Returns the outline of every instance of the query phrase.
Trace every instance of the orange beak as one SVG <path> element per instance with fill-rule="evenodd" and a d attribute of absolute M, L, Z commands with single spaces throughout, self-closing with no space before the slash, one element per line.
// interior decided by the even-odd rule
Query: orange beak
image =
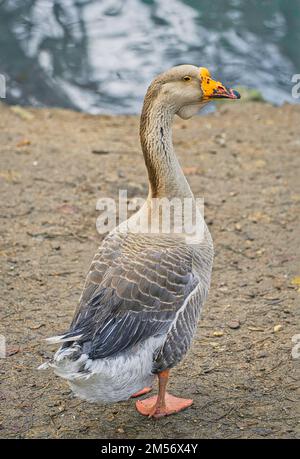
<path fill-rule="evenodd" d="M 227 87 L 220 82 L 214 81 L 211 77 L 209 72 L 207 68 L 201 66 L 200 73 L 201 87 L 203 95 L 204 100 L 217 99 L 223 98 L 236 99 L 240 99 L 240 95 L 237 91 Z"/>

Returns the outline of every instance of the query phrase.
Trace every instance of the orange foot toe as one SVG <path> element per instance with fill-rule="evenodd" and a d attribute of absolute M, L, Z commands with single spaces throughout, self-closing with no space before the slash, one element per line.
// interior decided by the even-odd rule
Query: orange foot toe
<path fill-rule="evenodd" d="M 148 393 L 152 391 L 152 387 L 146 387 L 141 390 L 135 393 L 130 397 L 133 398 L 139 397 Z"/>
<path fill-rule="evenodd" d="M 157 403 L 157 396 L 154 396 L 147 399 L 141 400 L 136 401 L 136 408 L 139 413 L 145 416 L 159 418 L 173 414 L 177 413 L 187 408 L 192 405 L 193 401 L 192 399 L 186 399 L 175 397 L 170 394 L 166 393 L 164 406 L 159 406 Z"/>

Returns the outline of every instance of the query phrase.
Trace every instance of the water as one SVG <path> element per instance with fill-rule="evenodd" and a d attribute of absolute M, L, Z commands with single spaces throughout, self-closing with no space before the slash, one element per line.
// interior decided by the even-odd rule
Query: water
<path fill-rule="evenodd" d="M 171 66 L 182 63 L 190 63 L 208 67 L 216 77 L 231 85 L 237 84 L 257 88 L 269 102 L 280 104 L 287 101 L 294 103 L 300 101 L 291 97 L 291 75 L 300 72 L 300 0 L 83 0 L 0 0 L 0 73 L 5 75 L 7 80 L 7 102 L 12 103 L 69 107 L 93 113 L 138 113 L 148 84 L 157 73 Z"/>

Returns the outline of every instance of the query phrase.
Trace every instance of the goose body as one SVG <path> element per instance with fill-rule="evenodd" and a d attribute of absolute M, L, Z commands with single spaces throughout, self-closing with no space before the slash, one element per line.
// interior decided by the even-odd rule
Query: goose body
<path fill-rule="evenodd" d="M 127 399 L 147 386 L 152 386 L 155 376 L 159 377 L 160 388 L 158 397 L 152 397 L 154 406 L 137 405 L 138 410 L 143 414 L 158 416 L 178 411 L 192 403 L 180 403 L 180 399 L 169 399 L 176 407 L 168 410 L 165 387 L 169 370 L 180 362 L 190 347 L 201 311 L 209 290 L 213 258 L 213 243 L 208 229 L 200 213 L 193 195 L 173 150 L 171 134 L 171 124 L 175 114 L 188 119 L 213 97 L 239 98 L 237 93 L 210 79 L 208 70 L 184 64 L 173 68 L 156 78 L 149 88 L 145 98 L 140 127 L 141 143 L 149 178 L 149 196 L 139 212 L 115 229 L 105 237 L 92 262 L 79 303 L 69 330 L 65 333 L 48 340 L 62 344 L 50 365 L 58 375 L 67 380 L 76 396 L 90 401 L 115 402 Z M 190 241 L 185 230 L 176 231 L 176 223 L 169 232 L 163 232 L 161 220 L 154 211 L 158 198 L 190 200 L 192 217 L 200 216 L 202 230 Z M 146 220 L 152 222 L 151 231 L 136 230 L 137 224 Z"/>
<path fill-rule="evenodd" d="M 59 376 L 68 379 L 75 394 L 90 401 L 114 402 L 127 399 L 145 386 L 152 385 L 155 373 L 173 367 L 182 359 L 190 346 L 202 305 L 208 292 L 213 253 L 212 242 L 207 231 L 207 238 L 199 248 L 187 246 L 185 241 L 167 235 L 158 237 L 119 232 L 115 231 L 107 237 L 98 251 L 93 261 L 82 297 L 79 308 L 69 332 L 58 339 L 66 341 L 56 355 L 54 361 L 54 369 Z M 75 341 L 68 341 L 74 336 L 79 336 Z"/>

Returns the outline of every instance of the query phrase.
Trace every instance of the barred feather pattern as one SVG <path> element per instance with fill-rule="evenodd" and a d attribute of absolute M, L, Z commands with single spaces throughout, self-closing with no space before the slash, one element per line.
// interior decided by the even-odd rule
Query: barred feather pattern
<path fill-rule="evenodd" d="M 200 313 L 209 288 L 213 254 L 212 242 L 207 229 L 204 238 L 199 245 L 187 245 L 181 236 L 122 233 L 115 231 L 105 239 L 94 257 L 78 307 L 69 331 L 59 337 L 62 346 L 56 355 L 52 365 L 56 373 L 70 381 L 74 393 L 88 400 L 116 401 L 128 398 L 133 393 L 152 381 L 153 375 L 180 362 L 190 347 Z M 140 374 L 135 374 L 135 366 L 142 369 Z M 102 373 L 101 381 L 94 376 L 98 372 Z M 96 385 L 101 392 L 97 394 Z M 125 373 L 130 368 L 130 374 Z M 119 371 L 121 377 L 116 377 Z"/>

